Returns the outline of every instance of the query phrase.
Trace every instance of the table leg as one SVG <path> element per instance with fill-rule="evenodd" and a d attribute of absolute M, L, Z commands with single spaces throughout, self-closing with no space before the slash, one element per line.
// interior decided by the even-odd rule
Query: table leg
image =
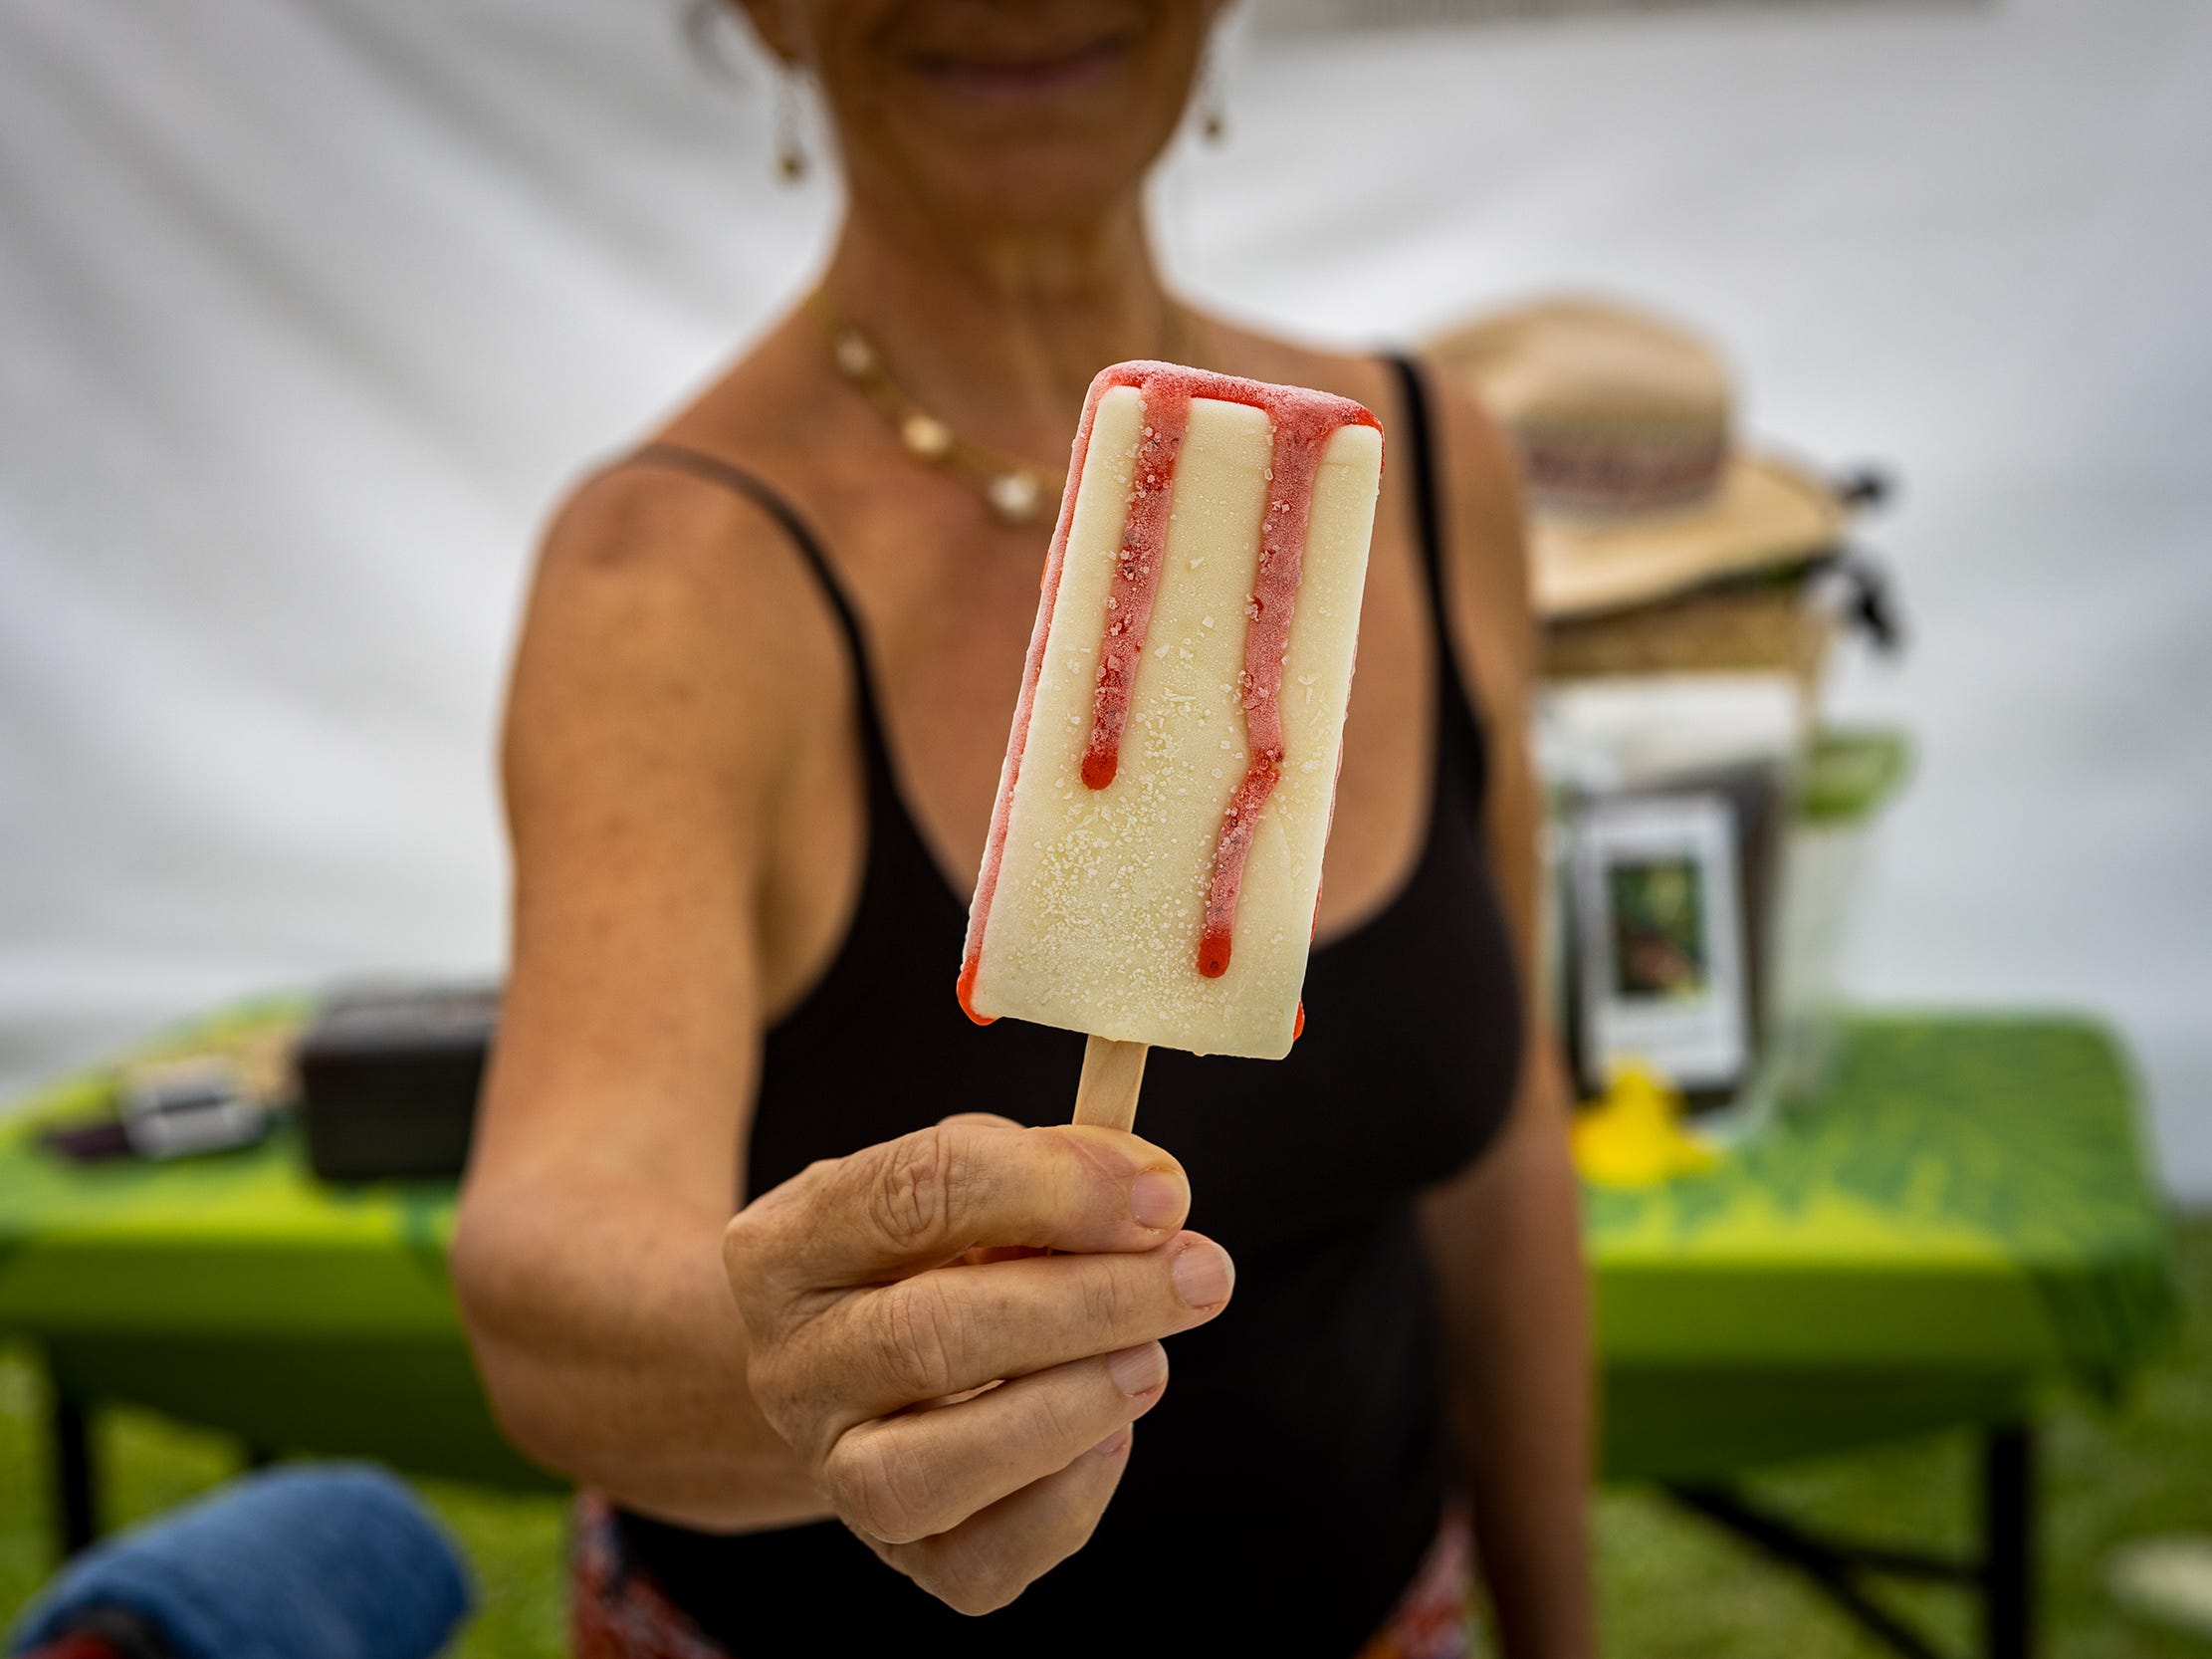
<path fill-rule="evenodd" d="M 1880 1574 L 1973 1587 L 1983 1576 L 1978 1564 L 1915 1551 L 1869 1544 L 1824 1534 L 1752 1503 L 1725 1484 L 1678 1485 L 1666 1489 L 1676 1503 L 1804 1575 L 1827 1600 L 1899 1659 L 1940 1659 L 1937 1650 L 1922 1636 L 1868 1593 L 1866 1578 Z"/>
<path fill-rule="evenodd" d="M 95 1473 L 87 1402 L 70 1391 L 49 1366 L 50 1440 L 52 1451 L 52 1489 L 55 1508 L 57 1558 L 64 1561 L 90 1545 L 99 1535 L 95 1490 Z"/>
<path fill-rule="evenodd" d="M 2037 1492 L 2034 1430 L 2022 1423 L 1994 1428 L 1985 1436 L 1983 1453 L 1984 1612 L 1984 1646 L 1987 1659 L 2031 1659 L 2035 1643 Z"/>

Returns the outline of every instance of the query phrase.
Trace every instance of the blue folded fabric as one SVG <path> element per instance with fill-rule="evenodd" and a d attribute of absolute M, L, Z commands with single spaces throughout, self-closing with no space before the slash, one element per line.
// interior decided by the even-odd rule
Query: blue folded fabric
<path fill-rule="evenodd" d="M 119 1609 L 136 1614 L 158 1630 L 178 1659 L 427 1659 L 439 1651 L 471 1608 L 466 1569 L 455 1547 L 405 1485 L 383 1471 L 364 1465 L 296 1465 L 259 1473 L 88 1550 L 30 1607 L 12 1632 L 10 1652 L 20 1653 L 69 1632 L 72 1622 L 94 1608 Z"/>

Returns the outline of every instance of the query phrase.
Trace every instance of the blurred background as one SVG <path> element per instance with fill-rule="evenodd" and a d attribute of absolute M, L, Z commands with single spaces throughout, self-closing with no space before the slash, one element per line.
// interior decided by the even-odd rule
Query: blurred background
<path fill-rule="evenodd" d="M 767 77 L 727 28 L 694 46 L 675 0 L 208 0 L 189 8 L 18 0 L 0 8 L 0 1095 L 178 1013 L 240 991 L 365 969 L 492 972 L 503 954 L 503 865 L 490 761 L 501 677 L 535 533 L 566 480 L 640 431 L 802 287 L 831 220 L 830 186 L 772 182 Z M 1922 754 L 1915 786 L 1885 826 L 1846 977 L 1867 998 L 2088 1005 L 2120 1023 L 2147 1077 L 2165 1174 L 2179 1192 L 2212 1198 L 2211 762 L 2212 415 L 2212 12 L 2195 0 L 1679 5 L 1457 25 L 1349 26 L 1346 15 L 1440 17 L 1443 5 L 1257 0 L 1225 54 L 1230 141 L 1172 161 L 1157 214 L 1168 265 L 1204 302 L 1332 342 L 1402 341 L 1541 288 L 1621 295 L 1665 310 L 1718 340 L 1736 367 L 1746 428 L 1824 464 L 1892 463 L 1905 493 L 1874 538 L 1907 597 L 1915 646 L 1897 669 L 1846 662 L 1842 706 L 1909 714 Z"/>
<path fill-rule="evenodd" d="M 804 288 L 835 212 L 831 185 L 774 183 L 769 78 L 728 24 L 688 19 L 678 0 L 9 0 L 0 7 L 0 1099 L 187 1013 L 247 992 L 369 973 L 491 978 L 502 963 L 505 879 L 492 760 L 502 678 L 535 535 L 568 480 L 639 433 Z M 1663 311 L 1719 343 L 1735 371 L 1743 430 L 1827 469 L 1881 462 L 1903 487 L 1865 539 L 1897 581 L 1912 644 L 1896 661 L 1846 653 L 1831 698 L 1843 713 L 1908 725 L 1920 755 L 1913 786 L 1883 823 L 1843 972 L 1853 997 L 1878 1003 L 2087 1008 L 2118 1026 L 2143 1076 L 2163 1182 L 2182 1201 L 2212 1201 L 2212 759 L 2203 730 L 2212 709 L 2212 9 L 2198 0 L 1834 0 L 1608 6 L 1600 0 L 1247 0 L 1222 53 L 1229 139 L 1173 156 L 1156 206 L 1167 267 L 1202 304 L 1348 346 L 1412 340 L 1543 290 L 1615 296 Z M 553 1547 L 550 1512 L 489 1518 L 459 1498 L 465 1524 Z M 202 1451 L 161 1440 L 150 1489 L 189 1488 Z M 1651 1518 L 1616 1511 L 1610 1538 L 1650 1543 Z"/>

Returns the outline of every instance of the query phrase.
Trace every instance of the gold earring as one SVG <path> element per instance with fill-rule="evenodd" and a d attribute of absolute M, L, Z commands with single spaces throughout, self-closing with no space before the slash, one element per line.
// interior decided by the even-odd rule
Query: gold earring
<path fill-rule="evenodd" d="M 1210 145 L 1218 146 L 1225 142 L 1227 131 L 1226 104 L 1217 59 L 1210 49 L 1202 75 L 1199 102 L 1199 120 L 1201 137 Z"/>
<path fill-rule="evenodd" d="M 810 159 L 804 143 L 799 72 L 787 66 L 779 66 L 776 71 L 774 108 L 774 166 L 778 183 L 793 187 L 803 181 L 810 170 Z"/>

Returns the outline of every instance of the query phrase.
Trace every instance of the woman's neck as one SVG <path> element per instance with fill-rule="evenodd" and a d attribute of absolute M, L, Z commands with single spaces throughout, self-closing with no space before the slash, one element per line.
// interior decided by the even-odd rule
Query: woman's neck
<path fill-rule="evenodd" d="M 954 227 L 854 208 L 848 215 L 822 281 L 833 305 L 873 341 L 900 387 L 966 438 L 1057 466 L 1064 454 L 1083 395 L 1096 370 L 1114 361 L 1163 355 L 1175 337 L 1174 308 L 1154 265 L 1139 203 L 1133 199 L 1099 222 L 1054 230 L 982 236 Z"/>

